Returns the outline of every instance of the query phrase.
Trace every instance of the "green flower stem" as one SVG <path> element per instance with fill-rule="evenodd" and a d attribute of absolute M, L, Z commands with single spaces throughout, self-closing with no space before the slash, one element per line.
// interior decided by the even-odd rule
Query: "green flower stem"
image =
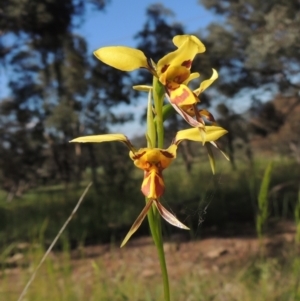
<path fill-rule="evenodd" d="M 154 104 L 156 116 L 156 120 L 157 140 L 157 147 L 159 148 L 163 148 L 164 146 L 164 137 L 163 116 L 163 106 L 164 92 L 165 94 L 164 88 L 161 83 L 160 83 L 156 77 L 154 77 L 153 80 L 153 92 Z"/>
<path fill-rule="evenodd" d="M 155 123 L 153 119 L 152 104 L 152 94 L 150 90 L 148 96 L 147 115 L 147 146 L 148 148 L 152 148 L 155 147 L 156 137 L 156 130 Z"/>
<path fill-rule="evenodd" d="M 157 211 L 156 207 L 152 206 L 151 210 L 149 210 L 147 215 L 150 228 L 150 231 L 157 250 L 162 274 L 163 281 L 164 295 L 164 300 L 166 301 L 170 301 L 170 295 L 169 280 L 164 251 L 163 246 L 162 234 L 161 227 L 161 220 L 160 216 Z"/>
<path fill-rule="evenodd" d="M 153 94 L 155 113 L 156 113 L 155 122 L 154 121 L 153 116 L 151 98 L 150 100 L 151 94 L 149 93 L 147 113 L 147 133 L 148 147 L 154 147 L 163 148 L 164 144 L 163 112 L 164 87 L 162 86 L 156 78 L 154 78 L 153 83 Z M 164 251 L 163 246 L 163 242 L 161 224 L 161 218 L 158 212 L 156 207 L 153 205 L 151 209 L 148 212 L 147 216 L 150 228 L 151 234 L 155 244 L 158 254 L 163 281 L 164 293 L 164 301 L 170 301 L 170 295 L 169 280 Z M 146 202 L 148 201 L 146 197 Z"/>

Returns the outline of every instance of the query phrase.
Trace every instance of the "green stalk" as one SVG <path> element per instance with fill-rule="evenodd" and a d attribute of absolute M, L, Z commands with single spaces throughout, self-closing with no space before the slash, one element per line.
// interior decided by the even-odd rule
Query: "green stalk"
<path fill-rule="evenodd" d="M 164 137 L 163 116 L 163 106 L 164 92 L 164 87 L 160 83 L 156 77 L 154 77 L 153 80 L 153 92 L 154 106 L 156 114 L 156 121 L 157 141 L 157 147 L 159 148 L 163 148 L 164 146 Z"/>
<path fill-rule="evenodd" d="M 153 147 L 163 148 L 164 142 L 163 114 L 162 109 L 163 107 L 164 89 L 154 76 L 153 85 L 153 91 L 154 107 L 156 115 L 156 122 L 154 122 L 152 110 L 151 96 L 150 92 L 149 95 L 147 113 L 147 133 L 148 147 Z M 170 295 L 169 280 L 164 251 L 163 246 L 163 242 L 161 224 L 161 218 L 154 204 L 148 212 L 147 216 L 149 224 L 151 234 L 155 244 L 158 254 L 162 276 L 163 281 L 164 295 L 164 301 L 170 301 Z M 145 202 L 148 202 L 147 197 Z"/>
<path fill-rule="evenodd" d="M 163 247 L 163 243 L 161 225 L 161 219 L 159 214 L 157 214 L 157 210 L 153 205 L 152 207 L 148 212 L 147 216 L 150 228 L 150 231 L 156 247 L 159 259 L 162 276 L 163 281 L 164 295 L 164 300 L 166 301 L 170 301 L 170 295 L 169 280 L 164 251 Z M 147 198 L 146 201 L 147 203 Z"/>

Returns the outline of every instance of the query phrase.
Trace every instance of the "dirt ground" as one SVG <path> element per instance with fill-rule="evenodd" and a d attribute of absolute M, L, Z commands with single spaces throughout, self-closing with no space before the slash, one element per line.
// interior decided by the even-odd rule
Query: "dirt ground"
<path fill-rule="evenodd" d="M 228 237 L 221 237 L 216 235 L 192 241 L 181 241 L 180 237 L 175 237 L 169 241 L 164 243 L 165 254 L 170 278 L 175 279 L 192 271 L 203 275 L 213 271 L 214 272 L 221 271 L 245 264 L 249 259 L 259 256 L 260 244 L 256 236 L 251 234 L 246 236 Z M 126 246 L 121 249 L 110 245 L 91 246 L 85 247 L 82 251 L 77 250 L 72 252 L 72 259 L 75 277 L 87 277 L 91 270 L 92 261 L 101 258 L 102 267 L 106 270 L 108 276 L 113 277 L 123 272 L 132 274 L 133 276 L 145 278 L 160 276 L 160 269 L 155 247 L 150 237 L 131 239 Z M 264 238 L 263 243 L 266 256 L 282 256 L 284 252 L 288 251 L 290 245 L 294 242 L 295 232 L 295 228 L 294 224 L 287 222 L 275 224 L 271 229 L 270 233 Z M 83 251 L 85 259 L 79 259 L 82 255 Z"/>
<path fill-rule="evenodd" d="M 202 276 L 212 273 L 220 272 L 224 273 L 228 272 L 235 266 L 237 267 L 246 266 L 249 259 L 259 256 L 260 244 L 254 232 L 246 229 L 240 229 L 233 235 L 229 236 L 224 233 L 218 235 L 219 231 L 208 233 L 200 239 L 191 241 L 183 241 L 182 237 L 175 237 L 164 243 L 164 246 L 168 270 L 170 279 L 175 280 L 185 275 L 197 274 Z M 102 245 L 88 246 L 71 251 L 72 278 L 77 282 L 88 283 L 93 276 L 94 272 L 93 266 L 96 262 L 101 264 L 101 272 L 105 271 L 106 277 L 117 280 L 124 276 L 130 274 L 133 278 L 138 277 L 137 279 L 146 281 L 160 278 L 161 274 L 157 254 L 153 243 L 151 237 L 140 237 L 142 238 L 131 239 L 126 246 L 121 249 L 110 244 Z M 284 252 L 288 252 L 294 242 L 295 234 L 295 227 L 293 223 L 287 222 L 282 223 L 278 223 L 270 228 L 269 234 L 264 238 L 263 243 L 266 256 L 284 256 Z M 8 258 L 10 265 L 5 270 L 5 274 L 11 283 L 18 284 L 15 286 L 19 292 L 24 284 L 21 283 L 20 274 L 21 270 L 20 266 L 24 258 L 21 253 L 15 253 L 12 257 Z M 50 253 L 50 257 L 62 262 L 62 254 L 58 253 Z M 24 266 L 30 266 L 30 262 L 25 262 Z M 239 236 L 238 232 L 245 233 Z"/>

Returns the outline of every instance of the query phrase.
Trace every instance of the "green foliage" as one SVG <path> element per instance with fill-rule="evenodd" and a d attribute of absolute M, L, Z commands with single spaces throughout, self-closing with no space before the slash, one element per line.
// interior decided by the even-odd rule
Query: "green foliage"
<path fill-rule="evenodd" d="M 296 202 L 295 210 L 294 215 L 295 213 L 296 230 L 296 235 L 295 240 L 296 238 L 296 243 L 299 244 L 300 242 L 300 189 L 298 192 L 297 204 Z"/>
<path fill-rule="evenodd" d="M 144 277 L 140 275 L 145 271 L 135 269 L 136 265 L 133 261 L 129 268 L 127 264 L 116 270 L 113 269 L 113 255 L 94 258 L 90 258 L 83 255 L 80 260 L 66 248 L 61 252 L 53 253 L 47 260 L 27 294 L 25 299 L 34 301 L 43 300 L 79 301 L 84 300 L 91 301 L 102 300 L 106 301 L 113 300 L 120 301 L 129 300 L 133 301 L 146 300 L 152 301 L 161 300 L 162 294 L 159 280 L 155 277 Z M 173 300 L 177 301 L 186 300 L 204 300 L 229 301 L 234 300 L 253 301 L 276 300 L 281 301 L 298 300 L 300 296 L 299 283 L 299 257 L 288 256 L 282 260 L 278 258 L 268 258 L 263 262 L 250 258 L 244 266 L 225 263 L 219 268 L 223 271 L 204 268 L 200 270 L 184 274 L 179 271 L 172 278 Z M 10 274 L 8 269 L 1 271 L 0 294 L 6 301 L 16 301 L 32 270 L 32 266 L 22 266 L 17 264 L 15 269 Z M 43 254 L 42 242 L 37 241 L 23 253 L 26 260 L 31 260 L 35 266 Z M 111 247 L 111 254 L 115 253 L 115 249 Z"/>
<path fill-rule="evenodd" d="M 298 130 L 299 126 L 300 82 L 296 75 L 299 71 L 300 66 L 299 51 L 299 35 L 295 33 L 300 26 L 299 3 L 295 1 L 272 0 L 262 3 L 258 0 L 224 1 L 198 0 L 208 9 L 220 16 L 219 20 L 208 26 L 205 36 L 200 31 L 199 34 L 207 47 L 206 55 L 198 58 L 193 67 L 201 66 L 205 71 L 205 77 L 212 68 L 216 68 L 218 72 L 227 76 L 220 76 L 215 86 L 220 94 L 217 96 L 218 102 L 230 107 L 230 116 L 236 115 L 237 109 L 247 103 L 252 107 L 239 117 L 240 121 L 220 117 L 220 124 L 226 128 L 224 121 L 228 124 L 229 135 L 227 135 L 229 152 L 232 164 L 232 158 L 236 149 L 236 141 L 241 139 L 251 141 L 253 134 L 264 137 L 274 135 L 268 144 L 269 148 L 286 154 L 299 156 L 299 137 Z M 248 154 L 251 149 L 248 143 Z M 241 131 L 239 126 L 242 122 Z M 280 146 L 277 141 L 281 141 Z"/>
<path fill-rule="evenodd" d="M 213 227 L 222 231 L 228 231 L 234 233 L 238 230 L 235 225 L 241 223 L 251 224 L 255 223 L 257 194 L 261 183 L 261 175 L 266 167 L 265 160 L 257 161 L 255 169 L 251 169 L 239 161 L 239 169 L 233 172 L 223 160 L 217 162 L 218 168 L 215 177 L 211 173 L 209 163 L 206 159 L 206 154 L 202 154 L 201 160 L 193 162 L 193 168 L 190 174 L 186 174 L 185 164 L 179 157 L 176 165 L 171 165 L 165 173 L 166 192 L 161 202 L 167 209 L 171 208 L 177 213 L 177 217 L 193 229 L 196 237 L 201 232 Z M 72 246 L 121 240 L 144 205 L 144 201 L 140 189 L 142 172 L 137 171 L 129 175 L 131 181 L 125 181 L 121 191 L 115 188 L 120 178 L 99 177 L 98 188 L 94 183 L 79 210 L 67 229 L 67 236 Z M 63 185 L 34 189 L 25 194 L 22 198 L 8 203 L 2 198 L 0 204 L 0 235 L 1 245 L 6 246 L 14 242 L 30 241 L 34 237 L 40 233 L 43 224 L 45 228 L 44 238 L 48 245 L 55 236 L 72 210 L 85 185 L 84 180 L 81 186 L 75 187 L 71 185 L 67 188 Z M 277 219 L 294 217 L 295 201 L 297 197 L 297 188 L 293 186 L 284 187 L 269 195 L 269 216 Z M 299 170 L 293 161 L 277 163 L 272 175 L 272 187 L 278 187 L 299 177 Z M 137 235 L 144 235 L 148 234 L 147 224 L 143 223 Z M 163 222 L 167 235 L 178 231 Z M 98 170 L 99 175 L 103 173 Z M 89 172 L 86 176 L 90 178 Z"/>
<path fill-rule="evenodd" d="M 268 216 L 269 212 L 268 211 L 268 199 L 269 189 L 271 178 L 272 167 L 272 163 L 269 163 L 265 170 L 263 178 L 261 184 L 258 196 L 258 210 L 256 220 L 256 230 L 259 237 L 262 238 L 263 234 L 263 229 L 266 223 Z"/>
<path fill-rule="evenodd" d="M 298 53 L 299 37 L 295 34 L 296 30 L 299 26 L 300 19 L 298 14 L 299 6 L 298 2 L 292 1 L 272 0 L 265 2 L 244 0 L 237 2 L 232 0 L 224 2 L 204 0 L 200 1 L 209 9 L 224 17 L 223 24 L 211 24 L 208 29 L 209 31 L 206 41 L 210 50 L 208 54 L 210 58 L 213 66 L 226 69 L 229 73 L 226 78 L 220 78 L 220 87 L 222 92 L 228 95 L 233 95 L 237 93 L 242 89 L 246 87 L 252 88 L 257 87 L 261 88 L 270 83 L 277 86 L 281 92 L 299 88 L 299 83 L 295 83 L 292 76 L 294 67 L 299 68 L 299 58 Z M 259 94 L 255 96 L 259 99 Z"/>
<path fill-rule="evenodd" d="M 83 16 L 88 5 L 92 5 L 101 11 L 109 1 L 105 0 L 77 1 L 27 1 L 20 2 L 13 0 L 5 1 L 5 7 L 0 8 L 1 13 L 0 28 L 2 33 L 0 47 L 0 57 L 7 66 L 9 93 L 4 99 L 0 99 L 0 177 L 1 188 L 8 192 L 8 201 L 23 194 L 27 190 L 41 184 L 62 182 L 66 185 L 71 182 L 80 182 L 85 163 L 78 149 L 74 152 L 74 147 L 68 145 L 69 140 L 86 132 L 107 132 L 109 123 L 124 122 L 132 116 L 125 116 L 119 118 L 110 113 L 110 107 L 123 101 L 128 103 L 132 93 L 130 88 L 124 88 L 124 82 L 126 75 L 110 70 L 110 76 L 107 76 L 107 67 L 91 59 L 91 55 L 87 53 L 87 46 L 85 38 L 79 36 L 74 31 L 83 20 Z M 93 161 L 93 149 L 89 153 L 91 161 Z M 61 16 L 57 20 L 57 10 Z"/>

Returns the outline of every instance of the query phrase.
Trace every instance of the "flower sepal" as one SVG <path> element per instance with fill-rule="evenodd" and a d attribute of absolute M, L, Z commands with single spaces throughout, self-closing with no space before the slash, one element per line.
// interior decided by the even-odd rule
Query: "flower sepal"
<path fill-rule="evenodd" d="M 76 143 L 74 142 L 81 143 L 95 143 L 110 142 L 117 141 L 125 143 L 128 148 L 132 151 L 136 151 L 135 150 L 129 139 L 123 134 L 102 134 L 100 135 L 94 135 L 79 137 L 74 139 L 69 142 L 72 143 Z"/>
<path fill-rule="evenodd" d="M 145 218 L 152 205 L 156 205 L 155 206 L 162 217 L 164 219 L 169 223 L 172 225 L 185 230 L 190 230 L 187 226 L 182 223 L 170 212 L 156 199 L 148 199 L 146 204 L 145 206 L 131 227 L 129 231 L 123 240 L 120 247 L 122 248 L 128 241 L 131 237 L 138 229 Z"/>
<path fill-rule="evenodd" d="M 100 48 L 94 52 L 94 55 L 100 60 L 108 65 L 120 70 L 125 71 L 132 71 L 141 68 L 146 68 L 150 70 L 151 69 L 148 63 L 148 60 L 145 55 L 141 50 L 129 47 L 121 46 L 111 46 L 105 47 Z"/>

